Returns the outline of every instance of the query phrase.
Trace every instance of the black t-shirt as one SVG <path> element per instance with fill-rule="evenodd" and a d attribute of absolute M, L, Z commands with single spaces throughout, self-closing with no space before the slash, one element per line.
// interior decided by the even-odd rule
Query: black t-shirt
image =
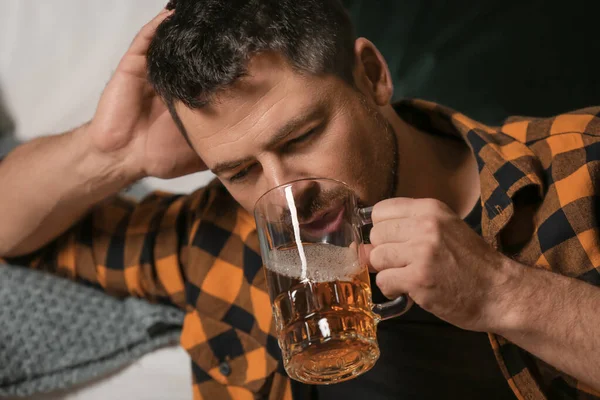
<path fill-rule="evenodd" d="M 497 364 L 486 333 L 465 331 L 443 321 L 415 305 L 406 314 L 400 317 L 380 322 L 377 335 L 381 354 L 380 358 L 370 371 L 352 380 L 328 386 L 308 386 L 293 382 L 294 398 L 316 400 L 339 399 L 349 400 L 358 399 L 378 400 L 399 399 L 484 399 L 495 400 L 516 399 Z M 477 206 L 465 220 L 474 230 L 480 232 L 481 205 Z M 372 285 L 373 299 L 376 303 L 387 301 L 377 286 Z"/>

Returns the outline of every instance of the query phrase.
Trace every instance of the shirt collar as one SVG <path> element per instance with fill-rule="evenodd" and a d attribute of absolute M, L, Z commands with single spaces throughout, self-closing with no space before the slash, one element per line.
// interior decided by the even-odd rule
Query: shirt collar
<path fill-rule="evenodd" d="M 482 220 L 482 236 L 495 247 L 499 247 L 498 234 L 508 223 L 514 214 L 514 197 L 520 190 L 532 186 L 536 188 L 540 200 L 544 198 L 545 188 L 540 159 L 521 141 L 517 140 L 517 135 L 508 133 L 499 128 L 487 126 L 449 108 L 435 103 L 422 100 L 406 100 L 396 103 L 394 107 L 399 116 L 406 122 L 425 132 L 437 135 L 453 136 L 464 140 L 471 148 L 476 158 L 480 173 L 481 191 L 481 200 L 483 209 Z"/>

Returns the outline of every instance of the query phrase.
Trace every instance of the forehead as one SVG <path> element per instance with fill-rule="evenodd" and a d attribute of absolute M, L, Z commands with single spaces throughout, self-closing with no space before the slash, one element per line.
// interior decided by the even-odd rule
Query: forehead
<path fill-rule="evenodd" d="M 176 110 L 184 126 L 195 149 L 209 166 L 219 160 L 221 148 L 227 147 L 227 153 L 234 153 L 238 144 L 258 141 L 262 136 L 268 136 L 287 122 L 331 100 L 334 87 L 339 84 L 338 79 L 331 76 L 318 76 L 301 74 L 292 69 L 282 57 L 275 54 L 262 54 L 252 58 L 248 66 L 248 76 L 243 78 L 232 87 L 217 95 L 210 105 L 199 109 L 189 109 L 180 103 L 176 104 Z"/>

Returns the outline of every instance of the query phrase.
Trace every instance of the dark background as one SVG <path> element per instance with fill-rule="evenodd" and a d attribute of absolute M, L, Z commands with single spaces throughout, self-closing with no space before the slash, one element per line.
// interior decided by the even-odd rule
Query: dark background
<path fill-rule="evenodd" d="M 549 116 L 587 106 L 600 104 L 600 1 L 596 0 L 522 0 L 493 1 L 439 0 L 344 0 L 354 22 L 358 33 L 374 42 L 387 59 L 395 84 L 395 98 L 415 97 L 442 103 L 483 122 L 496 125 L 509 115 Z"/>

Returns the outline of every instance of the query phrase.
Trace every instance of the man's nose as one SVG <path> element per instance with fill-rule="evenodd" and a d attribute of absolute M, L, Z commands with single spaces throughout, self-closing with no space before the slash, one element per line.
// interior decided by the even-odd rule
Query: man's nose
<path fill-rule="evenodd" d="M 264 183 L 264 190 L 267 191 L 284 184 L 305 177 L 299 171 L 286 163 L 279 157 L 273 155 L 264 158 L 261 162 L 263 171 Z"/>
<path fill-rule="evenodd" d="M 293 182 L 291 192 L 297 207 L 300 207 L 318 192 L 318 183 L 313 181 L 297 181 L 297 180 L 310 177 L 305 174 L 291 171 L 287 166 L 275 160 L 269 163 L 263 162 L 263 171 L 265 182 L 264 193 L 268 192 L 275 188 L 288 183 Z M 267 196 L 269 203 L 275 206 L 287 207 L 289 201 L 284 190 L 273 191 Z"/>

